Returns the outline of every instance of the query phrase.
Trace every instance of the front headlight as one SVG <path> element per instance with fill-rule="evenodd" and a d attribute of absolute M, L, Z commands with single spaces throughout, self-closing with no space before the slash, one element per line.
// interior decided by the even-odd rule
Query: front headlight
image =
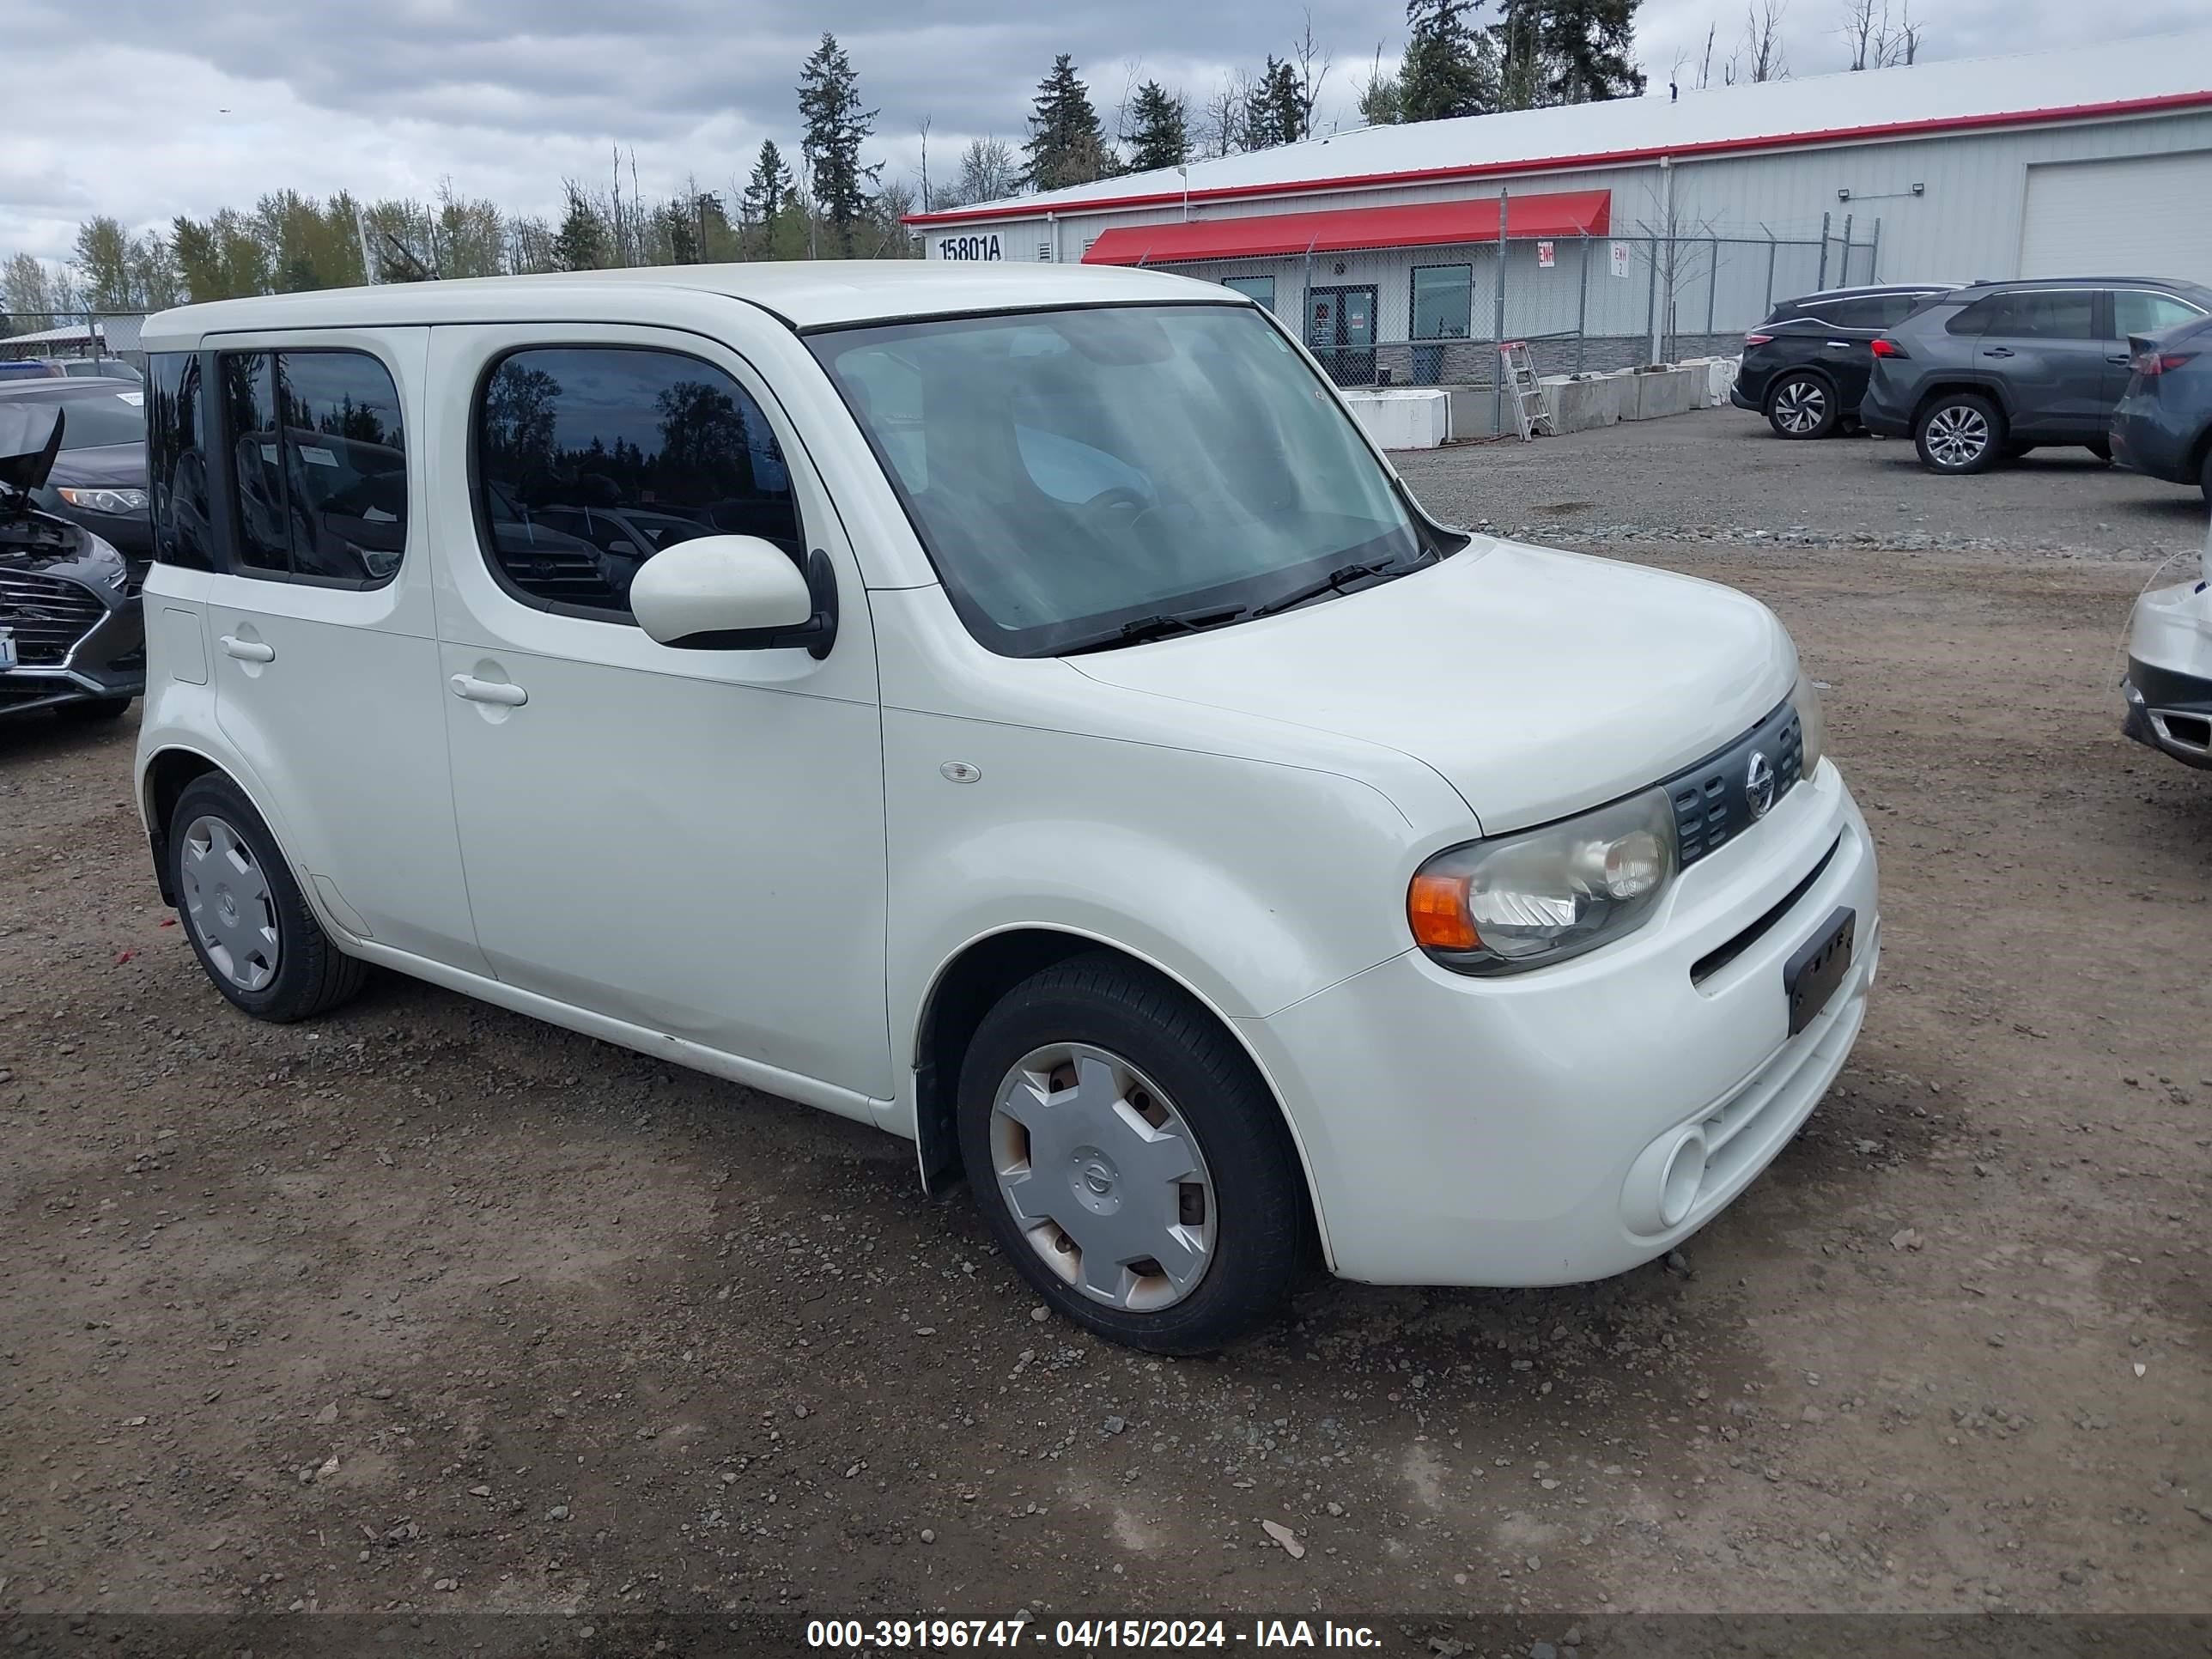
<path fill-rule="evenodd" d="M 1407 915 L 1415 939 L 1434 961 L 1467 974 L 1502 974 L 1552 964 L 1595 948 L 1633 931 L 1649 919 L 1677 869 L 1675 822 L 1666 792 L 1656 788 L 1578 817 L 1533 830 L 1451 848 L 1425 862 L 1408 888 Z"/>
<path fill-rule="evenodd" d="M 146 507 L 148 497 L 144 491 L 131 489 L 58 487 L 57 493 L 69 505 L 83 510 L 112 514 L 142 512 Z"/>
<path fill-rule="evenodd" d="M 1791 693 L 1790 703 L 1799 717 L 1802 744 L 1800 777 L 1811 780 L 1825 751 L 1825 719 L 1818 691 L 1810 678 L 1801 674 Z"/>

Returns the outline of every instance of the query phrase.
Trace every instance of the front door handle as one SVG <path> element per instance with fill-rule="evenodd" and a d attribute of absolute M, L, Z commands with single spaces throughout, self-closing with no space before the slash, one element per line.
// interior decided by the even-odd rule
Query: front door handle
<path fill-rule="evenodd" d="M 2009 358 L 2016 354 L 2009 348 L 1998 347 L 1985 349 L 1983 355 L 1998 358 Z"/>
<path fill-rule="evenodd" d="M 523 707 L 528 701 L 526 690 L 519 685 L 509 683 L 485 681 L 466 674 L 456 674 L 451 677 L 450 684 L 456 696 L 465 701 L 510 707 Z"/>
<path fill-rule="evenodd" d="M 2109 363 L 2123 366 L 2128 366 L 2134 361 L 2129 354 L 2108 354 L 2106 360 Z"/>
<path fill-rule="evenodd" d="M 276 653 L 272 647 L 264 642 L 247 640 L 228 635 L 220 637 L 220 643 L 227 654 L 238 660 L 265 664 L 274 660 Z"/>
<path fill-rule="evenodd" d="M 1850 349 L 1854 343 L 1843 340 L 1830 340 L 1826 343 L 1830 349 Z"/>

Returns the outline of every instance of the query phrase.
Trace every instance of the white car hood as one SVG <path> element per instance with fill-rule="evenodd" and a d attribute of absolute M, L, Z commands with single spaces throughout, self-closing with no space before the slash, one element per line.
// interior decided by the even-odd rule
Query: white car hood
<path fill-rule="evenodd" d="M 1457 788 L 1487 835 L 1545 823 L 1656 782 L 1741 736 L 1788 695 L 1797 671 L 1795 647 L 1778 619 L 1755 599 L 1718 585 L 1622 562 L 1480 538 L 1465 551 L 1407 577 L 1280 615 L 1187 637 L 1064 659 L 1100 683 L 1316 729 L 1401 750 L 1426 763 Z"/>

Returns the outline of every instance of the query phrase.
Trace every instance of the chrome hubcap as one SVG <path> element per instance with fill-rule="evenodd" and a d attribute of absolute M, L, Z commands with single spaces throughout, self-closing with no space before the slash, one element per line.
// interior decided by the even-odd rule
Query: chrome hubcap
<path fill-rule="evenodd" d="M 1181 1301 L 1196 1288 L 1212 1257 L 1216 1236 L 1214 1188 L 1195 1138 L 1169 1097 L 1133 1066 L 1102 1048 L 1073 1043 L 1048 1045 L 1028 1054 L 1006 1074 L 997 1092 L 990 1124 L 991 1156 L 1000 1193 L 1033 1249 L 1061 1280 L 1103 1304 L 1132 1311 L 1156 1311 Z"/>
<path fill-rule="evenodd" d="M 280 958 L 280 939 L 272 895 L 264 870 L 232 827 L 218 817 L 203 817 L 193 821 L 184 833 L 180 871 L 185 915 L 210 961 L 228 981 L 246 992 L 264 989 L 275 978 Z"/>
<path fill-rule="evenodd" d="M 1929 452 L 1942 466 L 1967 465 L 1980 457 L 1989 446 L 1990 436 L 1988 422 L 1979 411 L 1966 407 L 1950 407 L 1939 411 L 1929 421 L 1925 433 Z"/>
<path fill-rule="evenodd" d="M 1825 415 L 1826 398 L 1820 387 L 1806 381 L 1795 381 L 1785 385 L 1777 395 L 1774 409 L 1776 417 L 1786 430 L 1800 435 L 1816 430 Z"/>

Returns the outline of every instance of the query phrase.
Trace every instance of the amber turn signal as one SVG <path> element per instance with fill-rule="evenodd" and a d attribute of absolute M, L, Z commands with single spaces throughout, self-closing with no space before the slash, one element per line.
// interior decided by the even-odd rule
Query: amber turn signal
<path fill-rule="evenodd" d="M 1408 889 L 1407 917 L 1415 941 L 1426 949 L 1449 951 L 1472 951 L 1482 945 L 1468 909 L 1469 880 L 1464 876 L 1423 873 L 1415 875 Z"/>

